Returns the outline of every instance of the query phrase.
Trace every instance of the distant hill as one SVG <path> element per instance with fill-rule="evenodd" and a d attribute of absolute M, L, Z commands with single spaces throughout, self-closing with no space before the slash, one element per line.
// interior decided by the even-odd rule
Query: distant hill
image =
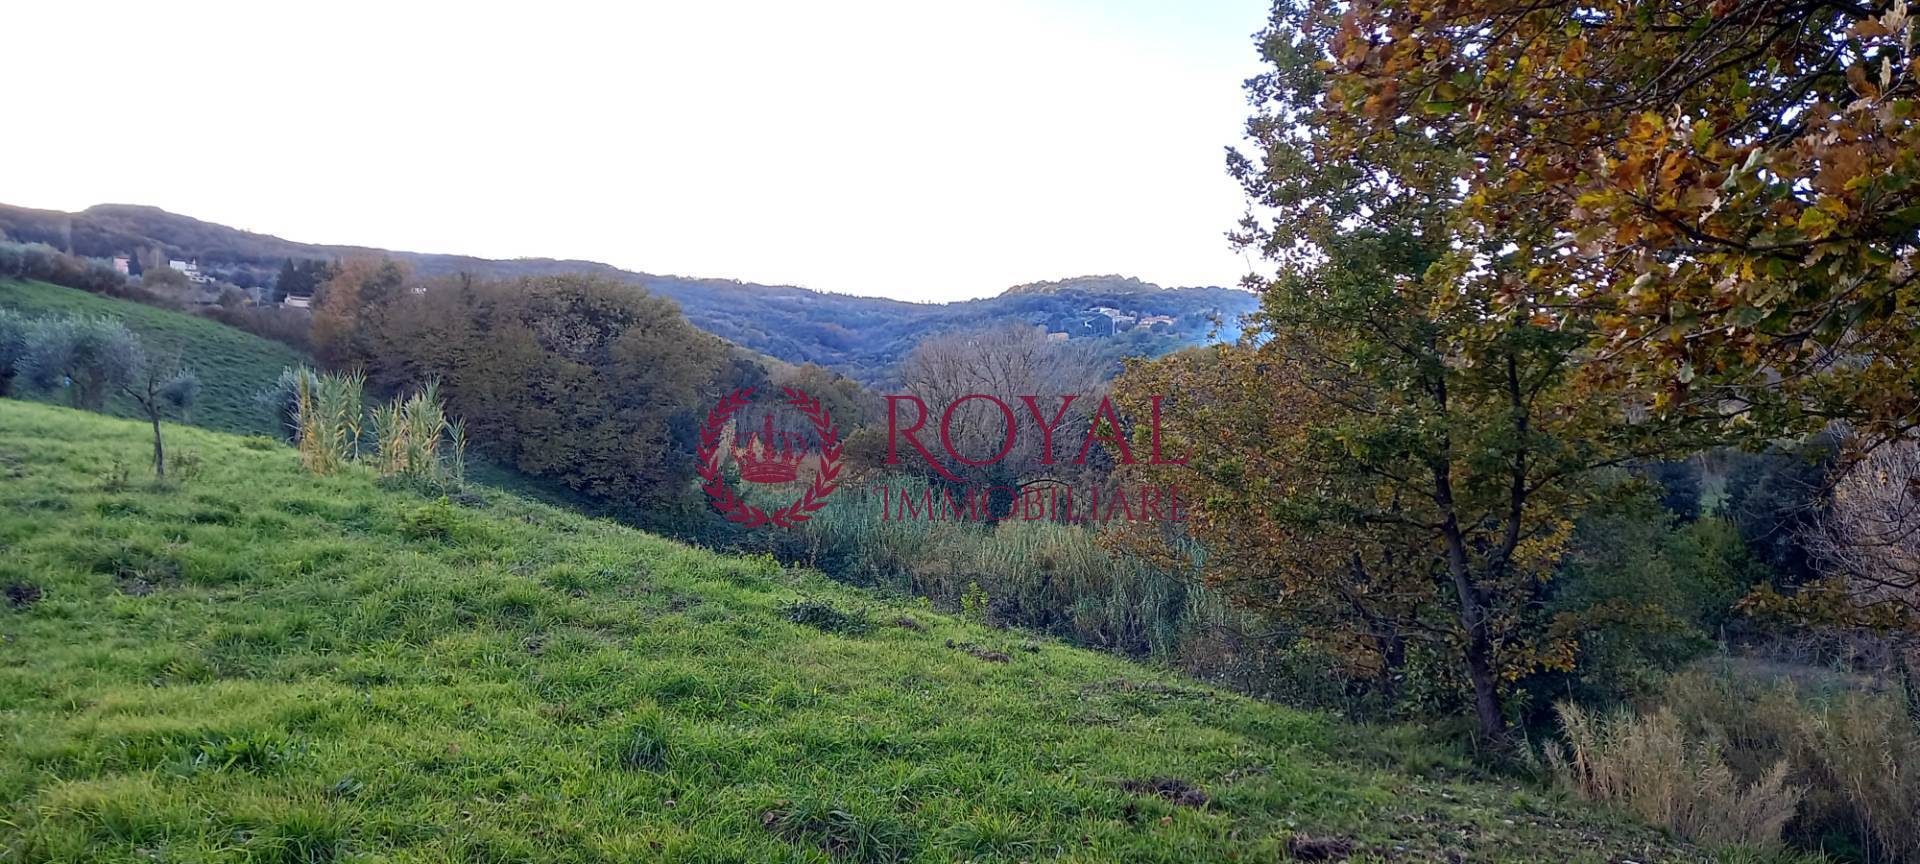
<path fill-rule="evenodd" d="M 198 260 L 202 271 L 241 285 L 269 285 L 287 259 L 337 259 L 381 255 L 405 262 L 423 278 L 466 273 L 492 278 L 512 278 L 570 272 L 596 273 L 634 282 L 678 302 L 691 322 L 740 346 L 790 362 L 830 366 L 870 384 L 885 383 L 904 354 L 925 337 L 939 332 L 1014 323 L 1044 327 L 1070 341 L 1086 341 L 1089 352 L 1115 362 L 1125 355 L 1157 355 L 1187 344 L 1237 336 L 1239 317 L 1257 306 L 1254 296 L 1242 290 L 1218 287 L 1166 288 L 1123 275 L 1089 276 L 1015 286 L 996 297 L 942 304 L 915 303 L 729 280 L 632 272 L 593 261 L 534 258 L 503 260 L 353 246 L 303 243 L 218 225 L 149 206 L 104 203 L 75 214 L 0 205 L 0 233 L 15 241 L 45 243 L 82 256 L 142 255 Z"/>
<path fill-rule="evenodd" d="M 1058 280 L 1027 283 L 1011 287 L 1002 292 L 1002 296 L 1014 295 L 1058 293 L 1064 291 L 1080 291 L 1096 294 L 1140 294 L 1164 290 L 1161 286 L 1132 277 L 1115 274 L 1094 276 L 1083 276 Z"/>

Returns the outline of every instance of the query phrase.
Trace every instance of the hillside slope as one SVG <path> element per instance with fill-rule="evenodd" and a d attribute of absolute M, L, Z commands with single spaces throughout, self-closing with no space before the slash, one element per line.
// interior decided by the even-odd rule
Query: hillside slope
<path fill-rule="evenodd" d="M 385 485 L 356 469 L 326 479 L 303 474 L 292 451 L 261 441 L 171 425 L 172 447 L 200 453 L 205 470 L 173 490 L 104 480 L 115 457 L 136 462 L 147 444 L 137 423 L 11 400 L 0 409 L 0 814 L 0 859 L 15 861 L 249 860 L 568 861 L 1273 861 L 1293 833 L 1356 838 L 1369 855 L 1426 860 L 1690 860 L 1650 834 L 1519 790 L 1396 773 L 1345 755 L 1356 736 L 1330 721 L 1219 692 L 1099 654 L 1035 641 L 856 592 L 762 560 L 727 558 L 493 492 L 458 506 Z M 786 604 L 805 599 L 871 615 L 873 630 L 835 632 L 825 607 L 811 607 L 819 627 L 790 622 Z"/>
<path fill-rule="evenodd" d="M 1086 277 L 1018 286 L 999 296 L 937 305 L 846 295 L 791 286 L 635 272 L 592 261 L 536 258 L 507 260 L 351 246 L 304 243 L 216 224 L 148 206 L 104 203 L 74 214 L 0 205 L 0 235 L 20 241 L 43 242 L 84 256 L 103 257 L 152 250 L 168 257 L 197 260 L 203 270 L 246 284 L 270 284 L 286 259 L 342 259 L 380 255 L 404 262 L 422 278 L 464 273 L 504 279 L 582 271 L 634 282 L 678 302 L 692 323 L 745 348 L 792 363 L 810 362 L 835 368 L 868 384 L 884 382 L 905 353 L 927 336 L 952 330 L 1019 323 L 1046 327 L 1085 342 L 1088 350 L 1107 360 L 1127 355 L 1156 355 L 1211 338 L 1232 339 L 1239 331 L 1237 320 L 1258 305 L 1252 293 L 1221 287 L 1168 288 L 1118 276 Z M 1109 307 L 1133 320 L 1165 315 L 1171 322 L 1137 331 L 1114 331 L 1097 307 Z M 912 274 L 902 274 L 902 284 L 911 284 Z"/>
<path fill-rule="evenodd" d="M 155 352 L 177 352 L 188 365 L 200 373 L 202 388 L 191 417 L 195 424 L 221 430 L 241 433 L 270 431 L 271 421 L 255 403 L 255 395 L 278 379 L 283 369 L 312 363 L 311 359 L 291 347 L 200 317 L 45 283 L 0 280 L 0 306 L 32 316 L 69 315 L 105 316 L 120 319 Z M 131 401 L 121 396 L 108 405 L 114 413 L 132 417 L 136 412 Z"/>

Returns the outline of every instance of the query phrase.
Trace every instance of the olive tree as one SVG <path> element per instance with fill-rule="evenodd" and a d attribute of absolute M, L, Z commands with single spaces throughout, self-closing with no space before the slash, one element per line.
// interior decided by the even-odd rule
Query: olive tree
<path fill-rule="evenodd" d="M 22 354 L 15 364 L 20 377 L 29 385 L 45 391 L 67 390 L 71 406 L 99 412 L 111 395 L 136 378 L 145 365 L 145 350 L 140 340 L 119 321 L 107 318 L 64 317 L 38 320 L 28 329 Z"/>
<path fill-rule="evenodd" d="M 14 366 L 29 385 L 48 391 L 68 389 L 73 407 L 102 411 L 108 398 L 116 392 L 127 396 L 151 423 L 154 436 L 154 467 L 157 478 L 165 476 L 165 457 L 160 421 L 167 416 L 181 416 L 192 405 L 200 386 L 197 376 L 182 367 L 178 358 L 152 359 L 142 341 L 121 322 L 107 318 L 68 317 L 41 320 L 23 328 L 24 337 Z M 0 321 L 0 343 L 5 343 L 6 325 Z"/>

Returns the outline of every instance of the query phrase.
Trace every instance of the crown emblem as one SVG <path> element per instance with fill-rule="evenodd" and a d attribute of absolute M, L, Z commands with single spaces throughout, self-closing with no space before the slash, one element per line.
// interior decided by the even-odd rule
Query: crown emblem
<path fill-rule="evenodd" d="M 736 445 L 732 449 L 733 457 L 739 466 L 741 478 L 747 482 L 765 484 L 790 483 L 797 478 L 798 468 L 806 453 L 805 441 L 783 432 L 776 435 L 773 429 L 771 414 L 764 418 L 763 430 L 753 435 L 744 448 Z"/>

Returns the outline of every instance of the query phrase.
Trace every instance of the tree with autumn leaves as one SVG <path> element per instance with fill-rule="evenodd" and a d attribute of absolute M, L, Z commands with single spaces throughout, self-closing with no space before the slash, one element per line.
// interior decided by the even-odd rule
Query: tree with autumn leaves
<path fill-rule="evenodd" d="M 1133 365 L 1116 389 L 1128 412 L 1143 413 L 1152 394 L 1175 394 L 1165 426 L 1186 466 L 1143 466 L 1158 481 L 1186 486 L 1195 505 L 1191 531 L 1209 549 L 1204 575 L 1244 604 L 1287 622 L 1344 657 L 1356 671 L 1388 681 L 1410 660 L 1460 685 L 1482 738 L 1497 745 L 1509 742 L 1508 696 L 1533 673 L 1573 667 L 1583 626 L 1578 611 L 1552 611 L 1553 574 L 1583 509 L 1631 488 L 1605 469 L 1700 445 L 1720 424 L 1661 414 L 1632 390 L 1588 373 L 1601 324 L 1568 312 L 1558 293 L 1533 290 L 1527 233 L 1468 228 L 1459 178 L 1473 160 L 1448 134 L 1415 128 L 1386 130 L 1365 146 L 1329 150 L 1346 117 L 1325 95 L 1335 86 L 1335 11 L 1282 2 L 1261 44 L 1273 69 L 1249 84 L 1258 108 L 1248 127 L 1256 149 L 1231 161 L 1254 206 L 1237 237 L 1275 266 L 1272 276 L 1252 280 L 1263 304 L 1243 341 Z"/>
<path fill-rule="evenodd" d="M 1535 672 L 1573 668 L 1583 624 L 1578 614 L 1552 613 L 1553 577 L 1579 512 L 1627 488 L 1599 472 L 1679 442 L 1683 431 L 1627 421 L 1629 406 L 1578 381 L 1575 359 L 1586 337 L 1495 309 L 1499 275 L 1465 273 L 1436 265 L 1448 244 L 1391 226 L 1346 229 L 1324 238 L 1320 260 L 1270 281 L 1251 339 L 1134 364 L 1117 387 L 1125 411 L 1144 415 L 1154 394 L 1179 394 L 1167 403 L 1164 446 L 1189 458 L 1184 466 L 1136 466 L 1153 481 L 1182 486 L 1194 502 L 1190 531 L 1208 550 L 1204 575 L 1244 605 L 1292 625 L 1389 690 L 1411 663 L 1464 691 L 1482 738 L 1498 745 L 1508 741 L 1507 695 Z"/>
<path fill-rule="evenodd" d="M 1663 2 L 1570 3 L 1493 0 L 1380 0 L 1325 13 L 1316 70 L 1327 83 L 1316 155 L 1335 160 L 1359 152 L 1422 152 L 1434 137 L 1449 143 L 1458 158 L 1426 162 L 1460 193 L 1452 229 L 1464 237 L 1507 237 L 1527 294 L 1556 308 L 1559 319 L 1594 328 L 1592 375 L 1643 392 L 1657 415 L 1735 416 L 1749 438 L 1800 434 L 1843 420 L 1852 429 L 1856 455 L 1909 439 L 1920 424 L 1920 281 L 1920 56 L 1907 0 L 1667 0 Z M 1798 598 L 1799 611 L 1830 623 L 1889 626 L 1884 606 L 1836 603 L 1847 591 L 1837 582 Z M 1795 604 L 1763 595 L 1757 607 L 1790 612 Z M 1908 615 L 1891 625 L 1915 630 L 1920 620 Z"/>

